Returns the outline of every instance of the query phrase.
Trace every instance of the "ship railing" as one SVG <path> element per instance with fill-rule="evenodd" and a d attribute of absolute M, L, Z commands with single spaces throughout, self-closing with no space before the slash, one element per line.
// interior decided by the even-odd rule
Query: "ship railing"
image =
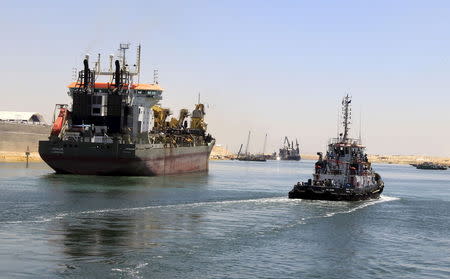
<path fill-rule="evenodd" d="M 331 138 L 328 143 L 329 145 L 332 144 L 340 144 L 338 143 L 349 145 L 362 145 L 362 143 L 360 139 L 358 139 L 348 138 L 344 140 L 341 138 Z"/>

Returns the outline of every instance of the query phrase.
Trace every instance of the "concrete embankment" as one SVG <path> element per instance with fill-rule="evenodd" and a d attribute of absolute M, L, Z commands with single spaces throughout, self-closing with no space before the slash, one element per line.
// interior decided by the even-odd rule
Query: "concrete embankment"
<path fill-rule="evenodd" d="M 40 157 L 38 153 L 38 144 L 39 140 L 44 140 L 48 139 L 50 129 L 50 125 L 37 125 L 1 122 L 0 123 L 0 162 L 17 162 L 26 161 L 25 153 L 28 147 L 30 152 L 29 161 L 41 161 Z"/>

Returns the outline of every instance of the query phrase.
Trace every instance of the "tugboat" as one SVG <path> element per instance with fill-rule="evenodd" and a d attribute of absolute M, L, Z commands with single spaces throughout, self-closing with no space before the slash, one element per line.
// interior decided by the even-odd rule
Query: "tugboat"
<path fill-rule="evenodd" d="M 191 115 L 187 109 L 181 109 L 179 117 L 166 121 L 171 111 L 158 105 L 163 91 L 158 82 L 156 72 L 153 83 L 135 83 L 134 80 L 139 80 L 141 46 L 137 48 L 137 60 L 135 66 L 129 66 L 124 56 L 130 44 L 120 44 L 120 53 L 115 60 L 112 54 L 109 58 L 109 71 L 101 69 L 99 54 L 94 67 L 89 68 L 89 55 L 84 60 L 84 69 L 79 72 L 77 81 L 70 84 L 68 93 L 72 100 L 72 105 L 56 105 L 55 116 L 49 139 L 44 141 L 39 141 L 39 155 L 57 173 L 63 173 L 87 175 L 124 175 L 147 176 L 176 174 L 208 170 L 209 157 L 215 141 L 211 135 L 206 133 L 207 124 L 204 120 L 205 112 L 203 104 L 197 103 Z M 190 116 L 190 125 L 188 125 L 188 116 Z M 106 79 L 100 83 L 100 78 Z"/>
<path fill-rule="evenodd" d="M 413 166 L 417 168 L 417 169 L 434 170 L 447 170 L 447 166 L 439 164 L 435 164 L 431 162 L 422 162 L 424 163 L 416 164 L 410 164 Z"/>
<path fill-rule="evenodd" d="M 328 150 L 324 159 L 322 153 L 318 152 L 319 159 L 315 164 L 315 172 L 312 179 L 310 179 L 306 182 L 298 182 L 289 193 L 289 198 L 319 200 L 346 201 L 354 201 L 378 198 L 383 191 L 384 187 L 384 183 L 379 174 L 374 172 L 365 152 L 365 147 L 361 144 L 361 140 L 352 139 L 348 137 L 350 121 L 350 107 L 351 99 L 347 94 L 342 101 L 342 108 L 344 133 L 340 134 L 338 138 L 331 139 L 328 145 Z"/>

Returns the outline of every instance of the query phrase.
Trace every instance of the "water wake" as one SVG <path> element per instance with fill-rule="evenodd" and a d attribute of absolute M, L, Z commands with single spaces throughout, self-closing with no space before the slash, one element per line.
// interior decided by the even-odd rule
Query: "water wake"
<path fill-rule="evenodd" d="M 21 220 L 0 222 L 0 224 L 10 224 L 33 223 L 45 223 L 71 216 L 75 216 L 95 214 L 113 213 L 117 212 L 122 213 L 136 211 L 143 211 L 153 209 L 168 209 L 172 208 L 177 209 L 183 209 L 201 207 L 205 207 L 225 205 L 225 206 L 232 205 L 245 204 L 260 205 L 281 204 L 290 206 L 294 206 L 308 202 L 310 205 L 332 209 L 333 211 L 322 216 L 311 217 L 313 218 L 322 217 L 331 217 L 337 214 L 341 214 L 350 213 L 363 208 L 380 203 L 398 200 L 400 198 L 386 196 L 382 196 L 376 200 L 363 201 L 362 203 L 355 207 L 341 211 L 334 211 L 335 210 L 344 207 L 348 208 L 348 206 L 351 202 L 319 201 L 309 201 L 298 199 L 289 199 L 286 197 L 283 196 L 279 197 L 236 200 L 210 201 L 189 203 L 162 205 L 156 205 L 139 207 L 123 208 L 111 208 L 65 213 L 61 213 L 54 216 L 43 216 L 39 217 L 35 220 Z"/>
<path fill-rule="evenodd" d="M 144 278 L 138 274 L 140 274 L 140 269 L 141 269 L 149 264 L 147 263 L 141 263 L 132 268 L 131 267 L 119 268 L 112 268 L 111 271 L 116 272 L 124 273 L 125 275 L 130 276 L 134 278 Z"/>
<path fill-rule="evenodd" d="M 381 203 L 398 200 L 401 198 L 385 196 L 381 196 L 379 199 L 373 200 L 363 201 L 362 204 L 350 209 L 342 211 L 339 211 L 328 213 L 321 217 L 331 217 L 337 214 L 345 214 L 357 211 L 366 207 Z"/>

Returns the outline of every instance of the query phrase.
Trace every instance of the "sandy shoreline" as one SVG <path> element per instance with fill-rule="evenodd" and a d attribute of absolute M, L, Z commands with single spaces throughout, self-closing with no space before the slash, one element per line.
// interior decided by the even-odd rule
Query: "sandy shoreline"
<path fill-rule="evenodd" d="M 450 158 L 440 157 L 425 156 L 401 155 L 369 155 L 369 161 L 374 163 L 397 164 L 408 164 L 419 163 L 427 161 L 446 165 L 450 166 Z M 0 162 L 26 162 L 25 152 L 14 152 L 0 151 Z M 38 153 L 39 152 L 30 152 L 29 162 L 42 162 L 42 160 Z M 302 154 L 302 159 L 313 160 L 317 160 L 317 155 L 307 154 Z"/>
<path fill-rule="evenodd" d="M 17 162 L 26 162 L 26 157 L 25 152 L 12 152 L 0 151 L 0 162 L 6 162 L 10 163 Z M 30 152 L 29 158 L 29 162 L 42 162 L 42 160 L 38 152 Z"/>
<path fill-rule="evenodd" d="M 367 155 L 370 162 L 374 163 L 397 164 L 415 164 L 425 162 L 431 162 L 450 166 L 450 158 L 444 157 L 423 156 L 409 155 Z M 318 156 L 309 154 L 302 154 L 302 158 L 304 159 L 317 160 Z"/>

